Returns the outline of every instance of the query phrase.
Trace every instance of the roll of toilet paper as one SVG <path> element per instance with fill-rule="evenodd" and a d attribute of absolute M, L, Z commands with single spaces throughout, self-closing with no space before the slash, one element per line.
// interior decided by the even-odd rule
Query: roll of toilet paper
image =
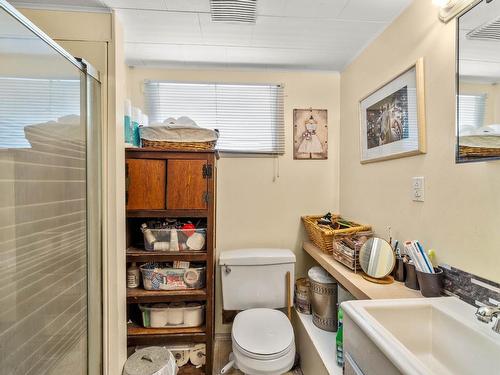
<path fill-rule="evenodd" d="M 182 325 L 184 322 L 184 311 L 185 303 L 181 302 L 177 303 L 171 303 L 170 306 L 168 317 L 168 324 L 171 325 Z"/>
<path fill-rule="evenodd" d="M 189 355 L 189 359 L 194 366 L 201 366 L 205 364 L 206 362 L 206 349 L 204 344 L 196 344 L 190 351 Z"/>
<path fill-rule="evenodd" d="M 168 242 L 155 242 L 153 245 L 153 250 L 156 251 L 168 251 L 170 248 L 170 243 Z"/>
<path fill-rule="evenodd" d="M 185 306 L 184 312 L 184 325 L 187 327 L 193 327 L 202 326 L 204 319 L 204 307 L 199 303 L 190 303 Z"/>
<path fill-rule="evenodd" d="M 183 366 L 187 364 L 190 358 L 190 351 L 187 349 L 177 349 L 179 350 L 172 349 L 171 351 L 175 359 L 177 366 L 179 367 Z"/>

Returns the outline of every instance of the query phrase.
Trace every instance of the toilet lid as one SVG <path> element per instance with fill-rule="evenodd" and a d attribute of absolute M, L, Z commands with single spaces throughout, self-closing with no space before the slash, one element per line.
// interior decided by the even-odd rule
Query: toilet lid
<path fill-rule="evenodd" d="M 288 349 L 293 342 L 294 337 L 292 325 L 285 314 L 280 311 L 266 308 L 257 308 L 243 311 L 237 314 L 233 323 L 232 334 L 234 340 L 243 350 L 259 355 L 270 355 L 282 352 Z"/>

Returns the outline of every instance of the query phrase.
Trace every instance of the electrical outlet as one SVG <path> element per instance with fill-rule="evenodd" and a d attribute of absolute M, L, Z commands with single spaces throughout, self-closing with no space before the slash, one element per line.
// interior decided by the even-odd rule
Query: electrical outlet
<path fill-rule="evenodd" d="M 425 196 L 425 182 L 424 177 L 413 177 L 412 180 L 412 200 L 418 202 L 424 202 Z"/>

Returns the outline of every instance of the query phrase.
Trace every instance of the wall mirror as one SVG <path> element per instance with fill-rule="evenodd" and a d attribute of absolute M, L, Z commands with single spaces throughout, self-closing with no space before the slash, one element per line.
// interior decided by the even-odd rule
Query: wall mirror
<path fill-rule="evenodd" d="M 478 2 L 459 17 L 457 21 L 457 143 L 457 162 L 465 162 L 495 159 L 500 159 L 500 0 L 484 0 Z"/>

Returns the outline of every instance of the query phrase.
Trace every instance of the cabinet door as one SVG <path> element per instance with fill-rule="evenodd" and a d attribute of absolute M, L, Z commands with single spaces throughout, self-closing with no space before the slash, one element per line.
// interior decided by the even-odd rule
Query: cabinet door
<path fill-rule="evenodd" d="M 126 159 L 127 187 L 127 209 L 165 209 L 166 183 L 166 160 L 141 159 Z"/>
<path fill-rule="evenodd" d="M 167 209 L 206 209 L 208 205 L 208 191 L 208 178 L 210 178 L 206 171 L 207 160 L 169 160 L 167 170 Z"/>

